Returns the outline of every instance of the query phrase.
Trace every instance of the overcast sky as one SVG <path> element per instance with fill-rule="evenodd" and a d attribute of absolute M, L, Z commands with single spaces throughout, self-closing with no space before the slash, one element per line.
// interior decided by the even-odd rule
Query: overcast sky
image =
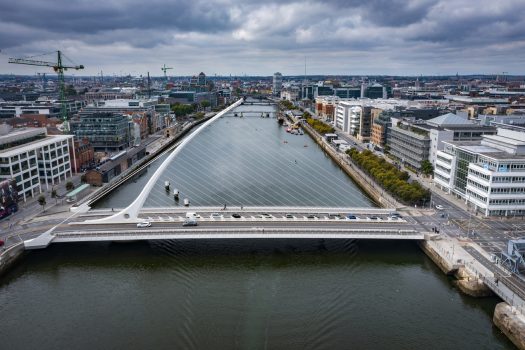
<path fill-rule="evenodd" d="M 174 68 L 169 75 L 191 75 L 203 71 L 208 75 L 270 75 L 277 70 L 286 75 L 303 74 L 306 56 L 307 74 L 340 74 L 349 75 L 380 74 L 393 75 L 497 73 L 523 74 L 525 58 L 525 0 L 323 0 L 306 1 L 204 0 L 16 0 L 0 2 L 0 73 L 30 74 L 52 70 L 41 67 L 22 66 L 7 63 L 8 57 L 25 57 L 60 49 L 76 63 L 85 65 L 84 73 L 67 71 L 70 75 L 93 75 L 103 70 L 104 75 L 141 74 L 162 75 L 160 67 L 164 64 Z"/>

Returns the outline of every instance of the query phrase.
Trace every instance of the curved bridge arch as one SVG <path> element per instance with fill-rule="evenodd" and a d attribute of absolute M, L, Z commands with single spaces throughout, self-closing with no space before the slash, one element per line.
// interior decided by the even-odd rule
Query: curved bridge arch
<path fill-rule="evenodd" d="M 214 116 L 209 120 L 198 127 L 195 131 L 185 138 L 177 148 L 168 156 L 151 177 L 137 198 L 128 206 L 119 212 L 109 217 L 98 219 L 85 221 L 85 223 L 123 223 L 138 222 L 138 215 L 143 206 L 144 203 L 151 190 L 166 168 L 171 162 L 189 142 L 203 130 L 222 116 L 243 103 L 243 99 L 240 99 Z"/>

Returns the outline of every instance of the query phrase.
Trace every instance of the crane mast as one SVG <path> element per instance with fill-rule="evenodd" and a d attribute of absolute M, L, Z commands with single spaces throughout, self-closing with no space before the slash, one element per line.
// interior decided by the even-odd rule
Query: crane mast
<path fill-rule="evenodd" d="M 165 63 L 162 68 L 161 66 L 161 69 L 164 73 L 164 77 L 167 84 L 168 81 L 167 76 L 166 72 L 168 72 L 166 71 L 174 68 L 170 67 L 166 67 Z"/>

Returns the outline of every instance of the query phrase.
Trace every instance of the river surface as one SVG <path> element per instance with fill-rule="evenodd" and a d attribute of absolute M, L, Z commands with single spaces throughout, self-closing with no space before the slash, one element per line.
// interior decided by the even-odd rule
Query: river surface
<path fill-rule="evenodd" d="M 159 241 L 127 243 L 55 244 L 44 250 L 31 252 L 19 265 L 0 281 L 0 349 L 515 349 L 491 321 L 497 298 L 475 299 L 461 295 L 453 285 L 417 247 L 414 242 L 331 240 L 200 240 L 196 241 Z M 163 191 L 166 178 L 196 205 L 327 205 L 370 206 L 374 205 L 307 136 L 295 136 L 285 133 L 272 118 L 224 117 L 200 135 L 182 152 L 148 198 L 147 206 L 178 205 Z M 123 207 L 133 200 L 157 165 L 153 164 L 147 173 L 99 205 L 109 207 Z M 242 106 L 246 110 L 266 111 L 265 107 Z"/>
<path fill-rule="evenodd" d="M 194 138 L 168 167 L 158 181 L 145 202 L 145 207 L 162 207 L 183 205 L 182 198 L 188 198 L 192 205 L 200 206 L 204 205 L 267 206 L 327 206 L 336 207 L 343 206 L 366 207 L 375 205 L 320 148 L 308 135 L 294 135 L 287 133 L 285 127 L 279 126 L 275 118 L 261 118 L 261 113 L 274 112 L 274 106 L 258 106 L 246 105 L 240 106 L 227 116 L 219 119 Z M 136 182 L 120 188 L 109 197 L 97 203 L 96 207 L 122 207 L 132 202 L 161 162 L 156 162 Z M 165 181 L 170 181 L 171 190 L 177 188 L 180 192 L 180 202 L 175 202 L 172 192 L 165 189 Z M 235 112 L 243 117 L 233 117 Z"/>

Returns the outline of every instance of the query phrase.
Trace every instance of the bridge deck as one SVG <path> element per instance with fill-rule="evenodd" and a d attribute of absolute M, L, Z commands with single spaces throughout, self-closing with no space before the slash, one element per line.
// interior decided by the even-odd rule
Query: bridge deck
<path fill-rule="evenodd" d="M 124 232 L 105 231 L 73 232 L 61 232 L 56 234 L 53 243 L 68 242 L 109 241 L 138 240 L 157 240 L 180 239 L 367 239 L 424 240 L 424 234 L 414 230 L 376 229 L 343 229 L 329 228 L 325 229 L 315 228 L 290 228 L 255 227 L 251 228 L 240 228 L 206 229 L 193 228 L 187 229 L 163 229 L 135 230 Z"/>

